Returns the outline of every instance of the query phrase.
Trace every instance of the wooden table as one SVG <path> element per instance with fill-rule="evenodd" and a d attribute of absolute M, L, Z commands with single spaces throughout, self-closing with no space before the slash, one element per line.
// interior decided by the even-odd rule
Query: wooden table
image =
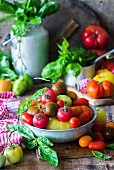
<path fill-rule="evenodd" d="M 9 164 L 7 163 L 3 170 L 11 170 L 15 169 L 16 170 L 63 170 L 87 170 L 105 170 L 103 161 L 99 160 L 92 155 L 91 151 L 87 148 L 83 148 L 79 147 L 78 143 L 78 139 L 77 141 L 61 144 L 54 144 L 53 149 L 57 152 L 59 160 L 59 164 L 58 167 L 55 167 L 51 165 L 45 161 L 41 158 L 37 157 L 36 150 L 37 149 L 33 149 L 31 150 L 25 149 L 23 150 L 24 154 L 24 156 L 21 162 L 16 164 Z M 35 86 L 33 90 L 28 93 L 28 92 L 23 96 L 22 96 L 18 98 L 22 100 L 26 97 L 28 97 L 32 95 L 37 89 L 42 87 L 42 85 L 38 84 L 40 85 Z M 107 163 L 108 170 L 114 170 L 114 157 L 112 160 L 108 160 Z M 103 106 L 106 110 L 111 112 L 114 113 L 114 105 L 110 105 L 112 106 Z M 108 154 L 111 153 L 112 155 L 113 151 L 111 150 L 106 150 L 103 152 Z M 45 85 L 47 84 L 43 84 L 43 87 L 47 86 Z"/>

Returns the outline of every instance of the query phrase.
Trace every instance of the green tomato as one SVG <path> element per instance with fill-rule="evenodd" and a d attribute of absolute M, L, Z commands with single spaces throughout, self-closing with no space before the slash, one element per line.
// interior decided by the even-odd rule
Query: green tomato
<path fill-rule="evenodd" d="M 0 168 L 4 166 L 6 162 L 6 157 L 4 155 L 0 154 Z"/>
<path fill-rule="evenodd" d="M 28 74 L 24 74 L 22 75 L 21 74 L 19 78 L 22 76 L 24 79 L 27 83 L 27 90 L 31 90 L 33 87 L 33 81 L 30 75 Z"/>
<path fill-rule="evenodd" d="M 27 82 L 22 78 L 18 78 L 20 79 L 16 79 L 13 84 L 12 90 L 14 93 L 14 94 L 18 96 L 24 93 L 27 89 Z"/>
<path fill-rule="evenodd" d="M 16 144 L 13 144 L 5 148 L 5 153 L 4 153 L 6 157 L 6 160 L 11 163 L 17 163 L 21 161 L 23 157 L 23 152 L 20 146 Z"/>

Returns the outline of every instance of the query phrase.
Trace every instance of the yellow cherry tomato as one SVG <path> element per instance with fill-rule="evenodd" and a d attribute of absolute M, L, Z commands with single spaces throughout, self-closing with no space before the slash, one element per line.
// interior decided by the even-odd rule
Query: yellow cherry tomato
<path fill-rule="evenodd" d="M 2 92 L 11 91 L 12 87 L 12 81 L 8 79 L 1 79 L 0 82 L 0 94 Z"/>

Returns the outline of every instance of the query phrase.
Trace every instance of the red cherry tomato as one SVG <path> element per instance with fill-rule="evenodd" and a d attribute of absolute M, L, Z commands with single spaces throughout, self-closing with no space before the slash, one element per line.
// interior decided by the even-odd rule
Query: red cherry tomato
<path fill-rule="evenodd" d="M 33 116 L 30 114 L 26 112 L 24 112 L 21 116 L 22 122 L 26 123 L 30 125 L 32 125 L 33 121 Z"/>
<path fill-rule="evenodd" d="M 95 142 L 90 142 L 88 146 L 89 149 L 92 150 L 98 150 L 96 151 L 102 150 L 106 147 L 106 143 L 102 141 L 93 141 Z"/>
<path fill-rule="evenodd" d="M 70 127 L 72 128 L 76 128 L 80 126 L 80 122 L 78 118 L 74 117 L 72 117 L 69 121 Z"/>
<path fill-rule="evenodd" d="M 105 139 L 102 133 L 100 132 L 95 132 L 93 136 L 94 136 L 94 140 L 97 141 L 103 141 L 104 143 Z"/>
<path fill-rule="evenodd" d="M 64 101 L 62 100 L 58 100 L 57 103 L 58 107 L 64 107 Z"/>
<path fill-rule="evenodd" d="M 52 90 L 46 90 L 44 94 L 42 95 L 41 100 L 43 104 L 46 104 L 48 102 L 55 102 L 55 104 L 57 100 L 57 96 L 56 93 Z"/>
<path fill-rule="evenodd" d="M 37 113 L 39 114 L 35 114 L 33 118 L 33 125 L 38 128 L 45 128 L 47 125 L 49 121 L 49 119 L 47 115 L 43 113 Z"/>
<path fill-rule="evenodd" d="M 63 107 L 59 109 L 58 108 L 57 114 L 57 118 L 61 121 L 65 122 L 69 121 L 72 116 L 73 118 L 73 112 L 71 108 L 72 107 L 66 106 Z"/>
<path fill-rule="evenodd" d="M 74 101 L 73 102 L 73 106 L 78 106 L 82 105 L 89 106 L 89 101 L 87 99 L 83 98 L 79 98 Z"/>

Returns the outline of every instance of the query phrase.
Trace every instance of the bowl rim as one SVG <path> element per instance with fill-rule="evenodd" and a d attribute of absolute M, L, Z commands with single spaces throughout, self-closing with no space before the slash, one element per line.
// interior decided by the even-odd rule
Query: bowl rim
<path fill-rule="evenodd" d="M 92 123 L 95 119 L 97 115 L 97 111 L 96 110 L 94 105 L 93 107 L 90 103 L 89 106 L 92 110 L 94 114 L 94 115 L 91 120 L 87 123 L 83 125 L 78 127 L 79 128 L 74 128 L 62 130 L 54 130 L 44 129 L 38 128 L 34 126 L 28 124 L 21 121 L 21 123 L 25 124 L 26 126 L 31 127 L 36 130 L 38 130 L 48 132 L 59 132 L 72 131 L 78 129 L 80 130 L 81 129 L 87 126 L 87 125 Z"/>

